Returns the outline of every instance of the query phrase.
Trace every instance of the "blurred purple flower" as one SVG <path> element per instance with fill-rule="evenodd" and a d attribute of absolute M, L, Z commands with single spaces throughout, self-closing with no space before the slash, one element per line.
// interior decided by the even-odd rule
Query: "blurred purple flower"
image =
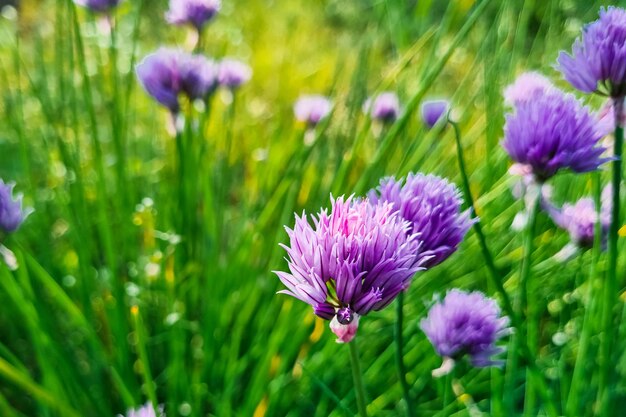
<path fill-rule="evenodd" d="M 474 222 L 470 217 L 470 210 L 460 211 L 463 201 L 457 187 L 439 176 L 409 173 L 405 181 L 401 179 L 397 181 L 393 178 L 384 178 L 376 189 L 369 192 L 368 196 L 373 205 L 381 202 L 391 204 L 394 210 L 398 211 L 400 215 L 411 223 L 409 233 L 417 233 L 422 244 L 421 248 L 423 257 L 429 257 L 423 265 L 429 268 L 442 262 L 455 252 L 467 232 Z"/>
<path fill-rule="evenodd" d="M 307 95 L 299 97 L 294 106 L 294 113 L 297 120 L 306 123 L 311 127 L 316 126 L 320 121 L 328 116 L 332 109 L 332 102 L 326 97 L 319 95 Z"/>
<path fill-rule="evenodd" d="M 429 128 L 433 128 L 441 119 L 445 118 L 447 119 L 450 108 L 450 103 L 446 100 L 430 100 L 422 103 L 421 108 L 421 112 L 422 118 L 424 122 Z"/>
<path fill-rule="evenodd" d="M 553 176 L 561 169 L 569 169 L 578 173 L 594 171 L 608 159 L 600 157 L 605 149 L 597 145 L 602 137 L 597 127 L 597 123 L 587 107 L 583 107 L 573 95 L 564 93 L 555 88 L 545 94 L 538 96 L 533 100 L 518 103 L 514 112 L 506 115 L 506 121 L 504 129 L 505 135 L 502 145 L 513 160 L 530 168 L 536 180 L 542 182 Z"/>
<path fill-rule="evenodd" d="M 182 25 L 189 24 L 193 26 L 199 31 L 218 13 L 221 7 L 221 0 L 170 0 L 170 7 L 166 14 L 166 20 L 170 23 L 176 25 Z"/>
<path fill-rule="evenodd" d="M 116 7 L 122 0 L 74 0 L 75 4 L 89 9 L 94 12 L 103 13 L 107 12 Z"/>
<path fill-rule="evenodd" d="M 174 113 L 179 112 L 179 96 L 182 92 L 192 100 L 204 98 L 217 87 L 217 66 L 213 61 L 201 55 L 192 55 L 179 50 L 162 48 L 145 57 L 141 63 L 137 65 L 136 72 L 139 80 L 146 92 L 158 102 Z"/>
<path fill-rule="evenodd" d="M 283 245 L 288 254 L 289 272 L 274 271 L 287 288 L 279 292 L 297 298 L 311 305 L 316 315 L 328 320 L 337 320 L 331 328 L 339 338 L 338 342 L 349 342 L 355 334 L 358 317 L 384 308 L 402 291 L 408 287 L 415 272 L 422 269 L 423 258 L 420 252 L 420 244 L 415 235 L 408 233 L 411 224 L 394 213 L 392 207 L 387 204 L 372 205 L 369 201 L 339 198 L 333 199 L 330 214 L 324 209 L 316 216 L 312 216 L 313 226 L 309 223 L 305 214 L 296 218 L 295 228 L 287 230 L 290 240 L 289 246 Z"/>
<path fill-rule="evenodd" d="M 146 403 L 145 405 L 133 410 L 128 410 L 126 416 L 127 417 L 165 417 L 164 408 L 162 405 L 158 407 L 158 413 L 156 413 L 154 408 L 151 403 Z M 118 417 L 122 417 L 124 416 L 118 415 Z"/>
<path fill-rule="evenodd" d="M 218 78 L 219 84 L 230 89 L 235 89 L 249 81 L 252 76 L 252 71 L 250 67 L 242 62 L 234 59 L 223 59 L 219 64 Z"/>
<path fill-rule="evenodd" d="M 182 81 L 179 69 L 179 63 L 183 55 L 182 51 L 172 49 L 162 48 L 145 57 L 142 62 L 137 65 L 136 70 L 137 77 L 145 90 L 151 96 L 158 102 L 166 107 L 174 113 L 178 112 L 179 108 L 178 96 L 182 88 Z"/>
<path fill-rule="evenodd" d="M 215 62 L 202 55 L 196 55 L 182 54 L 178 63 L 180 75 L 182 91 L 192 100 L 203 99 L 217 88 L 218 82 L 217 78 L 218 72 L 218 67 Z"/>
<path fill-rule="evenodd" d="M 28 214 L 28 212 L 23 210 L 22 205 L 22 195 L 13 195 L 14 183 L 6 183 L 0 178 L 0 235 L 13 232 L 17 230 Z"/>
<path fill-rule="evenodd" d="M 600 8 L 599 19 L 585 26 L 581 36 L 574 42 L 571 55 L 563 51 L 559 55 L 557 68 L 568 82 L 577 89 L 586 93 L 597 92 L 614 97 L 624 97 L 626 93 L 626 10 L 616 7 Z"/>
<path fill-rule="evenodd" d="M 386 123 L 390 123 L 394 121 L 399 117 L 400 111 L 400 103 L 397 95 L 392 92 L 384 92 L 375 97 L 368 99 L 364 105 L 364 111 L 370 115 L 374 119 Z"/>
<path fill-rule="evenodd" d="M 553 220 L 557 226 L 567 231 L 573 244 L 578 248 L 583 249 L 588 249 L 592 248 L 594 243 L 595 227 L 596 222 L 600 219 L 602 243 L 605 247 L 608 230 L 611 220 L 611 208 L 612 204 L 611 195 L 611 187 L 608 186 L 603 190 L 601 202 L 601 211 L 599 216 L 593 199 L 588 197 L 579 199 L 575 204 L 565 203 L 560 210 L 552 204 L 549 200 L 544 198 L 541 202 L 543 207 Z"/>
<path fill-rule="evenodd" d="M 420 326 L 438 354 L 443 357 L 457 360 L 466 354 L 470 356 L 471 363 L 476 367 L 498 366 L 504 362 L 492 357 L 503 352 L 504 348 L 496 346 L 497 340 L 510 333 L 508 317 L 501 317 L 501 311 L 495 300 L 487 297 L 479 291 L 469 293 L 458 289 L 449 290 L 444 299 L 436 302 L 430 309 L 426 318 L 421 320 Z"/>
<path fill-rule="evenodd" d="M 520 102 L 528 101 L 535 98 L 537 96 L 551 90 L 554 86 L 550 80 L 539 72 L 527 72 L 522 74 L 510 85 L 504 90 L 504 95 L 505 103 L 509 106 L 514 106 Z"/>

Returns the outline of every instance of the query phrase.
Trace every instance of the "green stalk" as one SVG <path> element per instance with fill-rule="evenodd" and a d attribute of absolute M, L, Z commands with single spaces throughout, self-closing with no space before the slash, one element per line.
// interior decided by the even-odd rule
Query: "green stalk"
<path fill-rule="evenodd" d="M 396 320 L 394 330 L 394 334 L 396 350 L 396 365 L 398 373 L 398 377 L 402 388 L 404 400 L 406 404 L 408 417 L 415 417 L 416 415 L 414 407 L 410 395 L 410 390 L 409 385 L 406 379 L 406 370 L 404 362 L 403 347 L 403 336 L 402 332 L 403 326 L 403 314 L 404 292 L 400 292 L 397 297 L 396 306 Z"/>
<path fill-rule="evenodd" d="M 601 251 L 602 239 L 602 227 L 600 215 L 595 222 L 594 239 L 594 245 L 592 251 L 592 259 L 590 263 L 590 292 L 589 305 L 585 310 L 582 329 L 576 359 L 572 376 L 572 381 L 567 398 L 567 402 L 565 407 L 567 415 L 578 415 L 578 409 L 580 402 L 581 389 L 586 382 L 585 377 L 585 365 L 589 363 L 587 358 L 593 329 L 593 317 L 597 307 L 598 303 L 600 280 L 597 271 L 597 267 Z M 593 176 L 595 208 L 601 207 L 601 182 L 599 172 Z"/>
<path fill-rule="evenodd" d="M 512 326 L 518 330 L 522 328 L 522 321 L 514 309 L 512 303 L 508 294 L 504 288 L 500 274 L 495 265 L 493 257 L 487 245 L 485 236 L 482 230 L 480 223 L 476 221 L 472 226 L 478 238 L 482 253 L 489 273 L 488 275 L 493 285 L 500 296 L 503 308 L 505 312 L 510 318 Z M 516 349 L 509 353 L 517 360 L 516 355 L 520 355 L 527 360 L 529 372 L 533 375 L 538 391 L 542 397 L 547 414 L 553 417 L 558 415 L 555 403 L 550 390 L 544 379 L 543 375 L 536 364 L 534 356 L 526 343 L 517 344 Z M 462 189 L 467 206 L 471 209 L 471 217 L 476 220 L 474 200 L 472 196 L 464 158 L 459 127 L 455 122 L 449 121 L 454 129 L 459 169 L 462 180 Z M 508 401 L 512 401 L 511 396 Z M 512 337 L 516 338 L 517 334 Z"/>
<path fill-rule="evenodd" d="M 477 236 L 482 253 L 492 282 L 500 296 L 504 305 L 504 309 L 513 321 L 514 311 L 509 295 L 504 288 L 499 272 L 495 265 L 494 259 L 487 245 L 485 236 L 482 230 L 481 223 L 477 221 L 476 210 L 474 200 L 472 195 L 463 153 L 460 130 L 457 122 L 449 121 L 454 130 L 459 170 L 462 181 L 462 188 L 466 205 L 471 209 L 471 216 L 474 221 L 473 225 L 473 229 Z"/>
<path fill-rule="evenodd" d="M 529 280 L 532 261 L 531 261 L 535 231 L 539 206 L 540 197 L 537 196 L 530 209 L 529 217 L 524 246 L 524 252 L 520 276 L 520 313 L 523 317 L 523 312 L 527 310 L 526 317 L 527 327 L 526 331 L 527 343 L 533 357 L 536 357 L 538 347 L 537 339 L 538 327 L 536 309 L 532 307 L 533 303 L 529 305 L 528 300 L 529 289 L 530 285 Z M 535 380 L 531 373 L 527 371 L 527 377 L 524 412 L 524 416 L 531 417 L 535 411 L 536 405 L 536 393 Z M 517 338 L 518 342 L 524 336 L 521 334 Z M 515 374 L 515 369 L 512 369 L 510 373 Z"/>
<path fill-rule="evenodd" d="M 360 417 L 367 417 L 366 403 L 365 396 L 365 392 L 362 378 L 362 374 L 358 355 L 358 351 L 356 345 L 356 340 L 352 340 L 352 341 L 348 343 L 350 354 L 351 363 L 354 386 L 357 405 L 359 412 Z"/>
<path fill-rule="evenodd" d="M 611 221 L 608 236 L 608 268 L 604 296 L 604 305 L 602 321 L 603 325 L 603 335 L 600 354 L 600 373 L 598 399 L 601 405 L 601 415 L 607 415 L 611 400 L 609 390 L 609 379 L 610 369 L 614 367 L 610 360 L 613 331 L 612 327 L 613 311 L 617 298 L 618 234 L 620 223 L 620 189 L 622 173 L 622 159 L 624 136 L 624 129 L 621 123 L 624 107 L 624 97 L 613 99 L 615 118 L 614 159 L 612 163 L 612 202 Z"/>

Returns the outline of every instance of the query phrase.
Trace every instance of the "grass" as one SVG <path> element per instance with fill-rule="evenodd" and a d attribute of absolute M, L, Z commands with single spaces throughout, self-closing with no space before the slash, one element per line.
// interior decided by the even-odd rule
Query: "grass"
<path fill-rule="evenodd" d="M 324 321 L 313 316 L 308 305 L 275 293 L 282 287 L 272 270 L 286 268 L 280 243 L 287 239 L 282 225 L 293 225 L 293 214 L 329 206 L 329 194 L 363 194 L 383 176 L 419 171 L 436 173 L 461 184 L 453 128 L 425 130 L 417 114 L 424 97 L 451 97 L 476 210 L 506 291 L 512 296 L 518 292 L 524 247 L 529 248 L 527 299 L 532 308 L 537 365 L 561 416 L 615 415 L 626 405 L 623 300 L 607 313 L 598 302 L 608 262 L 604 253 L 592 250 L 563 265 L 552 258 L 569 239 L 540 211 L 532 241 L 509 228 L 522 204 L 510 195 L 509 161 L 499 145 L 505 113 L 501 92 L 522 70 L 539 69 L 570 91 L 552 67 L 560 48 L 569 48 L 584 22 L 593 20 L 602 1 L 383 1 L 329 0 L 322 2 L 224 0 L 223 11 L 204 33 L 203 52 L 216 57 L 238 56 L 254 68 L 254 78 L 231 98 L 221 91 L 212 99 L 209 112 L 191 105 L 183 106 L 188 119 L 198 120 L 202 129 L 188 123 L 177 139 L 167 132 L 167 114 L 139 88 L 132 67 L 161 44 L 186 46 L 187 31 L 163 24 L 166 1 L 126 1 L 114 14 L 114 30 L 108 35 L 101 20 L 65 0 L 24 3 L 16 19 L 6 7 L 0 22 L 0 77 L 3 115 L 0 124 L 0 178 L 14 181 L 35 213 L 3 243 L 15 253 L 20 267 L 13 272 L 0 262 L 0 414 L 4 416 L 112 416 L 149 401 L 165 404 L 167 416 L 343 416 L 357 413 L 347 347 L 336 344 Z M 477 236 L 471 231 L 459 251 L 441 266 L 418 275 L 404 298 L 404 359 L 409 392 L 418 416 L 512 415 L 524 412 L 527 364 L 522 359 L 516 369 L 467 369 L 454 375 L 455 392 L 429 373 L 441 363 L 418 326 L 433 295 L 455 286 L 495 294 Z M 395 370 L 394 308 L 363 317 L 357 338 L 370 416 L 404 415 L 403 390 Z M 336 106 L 328 122 L 318 127 L 312 147 L 303 146 L 304 127 L 293 122 L 292 103 L 302 92 L 331 95 Z M 361 110 L 366 97 L 383 90 L 397 91 L 404 104 L 404 115 L 388 129 L 373 126 Z M 569 201 L 593 194 L 610 179 L 608 170 L 588 175 L 561 174 L 553 183 L 556 201 Z M 599 346 L 606 333 L 606 313 L 617 332 L 608 355 Z M 600 410 L 596 397 L 600 382 L 608 387 L 609 406 Z M 545 415 L 548 409 L 540 394 L 526 415 Z M 599 381 L 598 364 L 615 364 L 606 381 Z M 622 295 L 626 276 L 618 269 L 615 298 Z M 603 105 L 597 97 L 584 97 L 594 109 Z"/>

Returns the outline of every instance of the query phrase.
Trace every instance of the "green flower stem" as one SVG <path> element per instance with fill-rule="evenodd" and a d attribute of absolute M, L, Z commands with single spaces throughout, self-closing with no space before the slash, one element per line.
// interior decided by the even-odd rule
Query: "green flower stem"
<path fill-rule="evenodd" d="M 356 398 L 357 406 L 359 413 L 360 417 L 367 417 L 366 403 L 365 396 L 365 392 L 363 383 L 362 376 L 356 343 L 356 339 L 348 343 L 350 354 L 351 363 L 355 394 Z"/>
<path fill-rule="evenodd" d="M 610 398 L 608 386 L 610 369 L 614 367 L 610 359 L 613 340 L 612 333 L 613 311 L 617 298 L 618 231 L 620 224 L 620 187 L 622 175 L 622 159 L 624 136 L 624 129 L 621 123 L 624 107 L 624 96 L 613 100 L 615 115 L 614 159 L 612 163 L 612 179 L 611 183 L 612 193 L 612 200 L 611 221 L 608 236 L 608 266 L 607 277 L 605 285 L 603 313 L 602 321 L 603 325 L 603 335 L 600 353 L 600 373 L 598 397 L 601 406 L 600 415 L 607 415 L 610 404 Z"/>
<path fill-rule="evenodd" d="M 601 281 L 597 269 L 598 261 L 601 253 L 602 237 L 602 226 L 600 216 L 596 220 L 594 234 L 594 245 L 592 251 L 592 259 L 590 263 L 590 285 L 589 304 L 585 310 L 581 335 L 570 388 L 567 398 L 567 402 L 565 407 L 566 415 L 579 415 L 578 408 L 580 404 L 580 396 L 582 387 L 586 384 L 585 373 L 585 365 L 589 363 L 587 358 L 589 350 L 594 322 L 593 318 L 598 306 L 598 298 Z M 593 176 L 594 197 L 595 207 L 601 207 L 601 181 L 599 173 L 595 173 Z"/>
<path fill-rule="evenodd" d="M 473 228 L 478 238 L 482 253 L 488 270 L 491 283 L 496 289 L 501 299 L 502 305 L 505 312 L 510 318 L 512 326 L 518 330 L 522 328 L 522 321 L 514 309 L 510 298 L 504 287 L 500 274 L 495 265 L 493 257 L 487 245 L 485 236 L 479 222 L 475 222 Z M 515 351 L 511 352 L 512 356 L 521 355 L 528 363 L 528 369 L 533 376 L 538 391 L 542 397 L 545 409 L 548 415 L 553 417 L 558 415 L 555 403 L 550 390 L 540 370 L 536 364 L 534 356 L 526 343 L 519 343 Z M 474 201 L 472 196 L 464 158 L 459 126 L 454 121 L 448 121 L 454 129 L 459 169 L 462 180 L 462 189 L 467 206 L 471 209 L 472 218 L 476 218 Z"/>
<path fill-rule="evenodd" d="M 398 373 L 398 377 L 402 388 L 404 400 L 406 404 L 408 417 L 415 417 L 416 415 L 413 403 L 411 399 L 409 385 L 406 379 L 406 370 L 403 356 L 403 336 L 402 332 L 403 326 L 403 314 L 404 292 L 400 292 L 397 297 L 396 306 L 396 319 L 394 331 L 395 344 L 396 348 L 396 365 Z"/>
<path fill-rule="evenodd" d="M 521 316 L 526 310 L 526 319 L 527 327 L 526 332 L 527 344 L 533 357 L 536 357 L 538 345 L 538 319 L 536 309 L 528 304 L 528 298 L 530 283 L 529 281 L 532 261 L 533 243 L 535 236 L 535 232 L 540 198 L 538 194 L 530 209 L 529 216 L 524 245 L 524 251 L 520 275 L 519 289 L 520 293 L 519 311 Z M 536 402 L 536 386 L 535 379 L 531 372 L 527 371 L 527 378 L 524 410 L 527 417 L 535 415 Z M 517 336 L 518 343 L 523 337 L 523 333 Z M 515 374 L 515 369 L 512 369 L 510 373 Z"/>

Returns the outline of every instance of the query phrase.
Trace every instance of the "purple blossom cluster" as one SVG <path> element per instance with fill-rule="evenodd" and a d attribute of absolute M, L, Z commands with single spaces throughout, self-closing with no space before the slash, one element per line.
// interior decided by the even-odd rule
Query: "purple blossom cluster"
<path fill-rule="evenodd" d="M 425 123 L 427 127 L 432 128 L 436 125 L 442 120 L 446 120 L 450 111 L 450 103 L 446 100 L 429 100 L 422 103 L 421 108 L 421 114 L 423 122 Z"/>
<path fill-rule="evenodd" d="M 196 30 L 201 31 L 207 23 L 211 21 L 221 8 L 221 0 L 170 0 L 169 9 L 165 15 L 168 22 L 175 25 L 192 25 Z"/>
<path fill-rule="evenodd" d="M 597 126 L 597 121 L 588 108 L 584 106 L 571 94 L 566 94 L 555 88 L 534 95 L 532 100 L 518 101 L 514 108 L 514 112 L 506 115 L 505 136 L 502 145 L 512 159 L 528 168 L 536 181 L 543 182 L 555 175 L 559 170 L 566 169 L 579 173 L 594 171 L 608 159 L 601 157 L 605 149 L 598 144 L 603 137 Z"/>
<path fill-rule="evenodd" d="M 443 299 L 436 302 L 430 309 L 427 316 L 420 322 L 420 326 L 434 347 L 435 351 L 442 357 L 457 360 L 465 355 L 469 356 L 473 365 L 479 367 L 483 367 L 504 364 L 499 360 L 493 358 L 503 352 L 504 348 L 496 346 L 497 340 L 510 333 L 509 319 L 502 316 L 501 311 L 495 300 L 489 298 L 479 291 L 469 293 L 458 289 L 454 289 L 449 291 Z"/>
<path fill-rule="evenodd" d="M 364 111 L 371 116 L 372 119 L 385 123 L 392 123 L 399 117 L 401 109 L 399 98 L 394 92 L 384 92 L 376 96 L 368 99 L 364 104 Z"/>
<path fill-rule="evenodd" d="M 417 233 L 422 245 L 423 256 L 429 257 L 424 265 L 429 268 L 439 264 L 449 257 L 456 250 L 475 220 L 471 219 L 469 210 L 462 212 L 461 207 L 463 202 L 458 188 L 444 178 L 420 173 L 415 174 L 411 173 L 405 178 L 398 181 L 392 178 L 383 179 L 377 189 L 371 191 L 368 195 L 372 203 L 385 202 L 390 203 L 394 209 L 398 211 L 402 217 L 411 223 L 410 233 Z"/>
<path fill-rule="evenodd" d="M 613 97 L 624 97 L 626 93 L 626 10 L 615 7 L 609 7 L 600 9 L 599 19 L 587 25 L 578 39 L 574 42 L 571 54 L 563 52 L 559 55 L 557 68 L 571 85 L 582 92 L 589 93 L 595 92 Z"/>
<path fill-rule="evenodd" d="M 13 196 L 13 192 L 14 184 L 10 183 L 6 183 L 0 178 L 0 237 L 4 234 L 12 233 L 18 229 L 28 214 L 29 213 L 22 208 L 22 195 Z"/>
<path fill-rule="evenodd" d="M 303 95 L 294 103 L 294 113 L 296 120 L 306 123 L 310 127 L 315 127 L 324 119 L 329 115 L 332 110 L 333 105 L 330 99 L 321 95 Z"/>
<path fill-rule="evenodd" d="M 611 212 L 612 204 L 610 187 L 606 187 L 602 193 L 601 204 L 601 208 L 599 214 L 593 198 L 585 197 L 580 199 L 574 203 L 566 203 L 559 209 L 552 202 L 547 199 L 542 199 L 542 205 L 557 226 L 568 232 L 572 243 L 576 248 L 583 249 L 588 249 L 593 247 L 595 234 L 595 227 L 598 220 L 600 221 L 602 244 L 605 245 L 609 226 L 611 221 Z"/>
<path fill-rule="evenodd" d="M 218 63 L 202 55 L 189 53 L 176 49 L 162 48 L 145 57 L 136 69 L 137 77 L 147 93 L 173 113 L 177 113 L 180 108 L 179 95 L 184 95 L 190 100 L 207 99 L 215 90 L 220 85 L 230 89 L 236 88 L 247 81 L 251 75 L 251 71 L 242 63 L 229 59 Z"/>
<path fill-rule="evenodd" d="M 306 215 L 296 216 L 296 222 L 293 229 L 286 228 L 291 244 L 282 245 L 287 252 L 289 272 L 275 271 L 287 289 L 279 292 L 297 298 L 311 305 L 316 315 L 327 320 L 336 319 L 342 325 L 349 325 L 355 318 L 384 308 L 402 291 L 407 288 L 415 272 L 422 269 L 425 258 L 421 255 L 420 244 L 416 235 L 409 233 L 410 224 L 394 212 L 389 204 L 372 205 L 368 200 L 340 197 L 332 200 L 330 214 L 325 209 L 312 218 L 313 226 L 308 220 Z"/>

